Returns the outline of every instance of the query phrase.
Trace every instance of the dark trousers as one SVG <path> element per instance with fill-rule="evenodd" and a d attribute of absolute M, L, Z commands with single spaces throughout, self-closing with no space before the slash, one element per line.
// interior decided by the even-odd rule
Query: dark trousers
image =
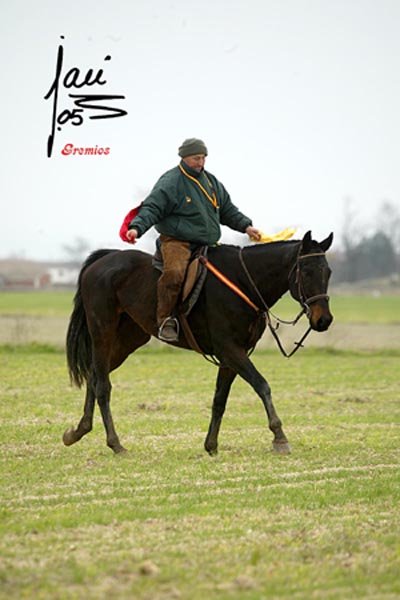
<path fill-rule="evenodd" d="M 163 257 L 164 270 L 158 281 L 157 296 L 158 301 L 157 308 L 157 320 L 159 327 L 167 317 L 171 316 L 177 304 L 184 280 L 187 268 L 191 255 L 190 243 L 178 240 L 174 238 L 160 234 L 162 258 Z"/>

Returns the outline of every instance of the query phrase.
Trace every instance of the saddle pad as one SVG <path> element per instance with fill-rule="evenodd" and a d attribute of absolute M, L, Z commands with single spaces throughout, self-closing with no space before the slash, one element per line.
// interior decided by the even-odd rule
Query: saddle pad
<path fill-rule="evenodd" d="M 192 290 L 200 272 L 199 258 L 197 257 L 191 261 L 189 265 L 187 270 L 182 292 L 182 303 L 186 300 Z"/>

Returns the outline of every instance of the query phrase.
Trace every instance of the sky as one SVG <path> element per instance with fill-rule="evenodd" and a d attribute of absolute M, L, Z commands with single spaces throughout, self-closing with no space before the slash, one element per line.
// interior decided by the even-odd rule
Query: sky
<path fill-rule="evenodd" d="M 385 200 L 400 208 L 400 2 L 396 0 L 156 0 L 72 0 L 67 3 L 56 0 L 0 0 L 1 101 L 0 188 L 1 215 L 0 258 L 16 257 L 58 261 L 68 257 L 67 249 L 84 239 L 89 251 L 101 248 L 131 248 L 120 240 L 118 232 L 126 213 L 144 199 L 162 173 L 179 163 L 178 147 L 186 137 L 202 138 L 209 149 L 206 168 L 225 185 L 233 201 L 264 232 L 271 235 L 286 227 L 297 227 L 297 238 L 309 229 L 319 241 L 334 231 L 338 245 L 351 208 L 362 230 L 374 223 Z M 124 98 L 96 102 L 128 112 L 122 117 L 95 119 L 89 117 L 112 112 L 89 107 L 72 114 L 77 107 L 70 95 L 118 95 Z M 110 148 L 107 154 L 85 155 L 61 153 L 68 143 L 75 148 Z M 46 144 L 52 129 L 53 112 L 57 120 L 51 157 Z M 150 232 L 141 239 L 137 247 L 152 250 L 153 238 Z M 246 235 L 233 237 L 225 229 L 222 241 L 246 242 Z M 60 45 L 64 53 L 58 79 L 56 64 Z"/>

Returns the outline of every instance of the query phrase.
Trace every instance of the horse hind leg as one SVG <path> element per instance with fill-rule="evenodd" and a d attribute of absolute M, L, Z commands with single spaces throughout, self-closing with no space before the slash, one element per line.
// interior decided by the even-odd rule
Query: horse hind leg
<path fill-rule="evenodd" d="M 237 374 L 232 370 L 226 367 L 220 367 L 218 373 L 215 392 L 212 409 L 212 415 L 209 427 L 204 446 L 206 451 L 211 455 L 216 455 L 218 451 L 218 436 L 223 416 L 225 411 L 227 400 L 231 386 Z"/>
<path fill-rule="evenodd" d="M 85 435 L 91 431 L 93 426 L 93 416 L 96 396 L 95 395 L 95 388 L 93 380 L 93 373 L 89 378 L 86 385 L 86 394 L 83 415 L 76 429 L 73 427 L 68 428 L 63 435 L 63 442 L 67 447 L 77 442 Z"/>
<path fill-rule="evenodd" d="M 110 402 L 112 386 L 109 377 L 109 373 L 121 365 L 127 357 L 131 353 L 148 342 L 150 335 L 143 331 L 139 325 L 126 316 L 121 318 L 114 336 L 109 334 L 109 342 L 105 341 L 106 336 L 102 335 L 97 344 L 94 343 L 93 367 L 96 373 L 95 396 L 97 399 L 106 433 L 107 444 L 116 454 L 128 452 L 121 444 L 118 436 L 116 432 L 110 407 Z"/>
<path fill-rule="evenodd" d="M 127 452 L 121 444 L 115 429 L 110 409 L 111 384 L 109 377 L 109 373 L 120 366 L 128 356 L 150 339 L 150 335 L 145 332 L 126 315 L 122 315 L 118 324 L 116 332 L 113 336 L 110 329 L 107 337 L 102 329 L 102 335 L 92 342 L 91 370 L 87 382 L 85 403 L 83 415 L 76 429 L 72 427 L 64 431 L 63 442 L 67 447 L 75 443 L 92 430 L 95 404 L 97 398 L 106 432 L 108 446 L 116 453 Z"/>
<path fill-rule="evenodd" d="M 99 405 L 107 437 L 107 445 L 116 453 L 123 453 L 127 451 L 121 444 L 115 429 L 110 408 L 111 383 L 109 377 L 109 372 L 107 368 L 93 368 L 93 371 L 87 382 L 86 395 L 83 415 L 76 429 L 72 427 L 66 430 L 63 435 L 63 442 L 67 447 L 77 442 L 85 435 L 91 431 L 93 426 L 93 417 L 96 397 Z M 94 371 L 101 374 L 95 376 Z"/>
<path fill-rule="evenodd" d="M 116 432 L 110 407 L 110 399 L 112 386 L 107 372 L 104 376 L 99 376 L 96 387 L 96 395 L 106 433 L 107 444 L 116 454 L 128 452 L 121 444 L 118 436 Z"/>

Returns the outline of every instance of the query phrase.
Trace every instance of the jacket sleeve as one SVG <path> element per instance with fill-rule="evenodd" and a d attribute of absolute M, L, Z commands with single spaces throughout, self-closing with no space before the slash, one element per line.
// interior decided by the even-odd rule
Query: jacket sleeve
<path fill-rule="evenodd" d="M 165 184 L 161 178 L 156 184 L 150 194 L 147 196 L 142 205 L 137 216 L 129 223 L 128 230 L 135 228 L 138 232 L 138 237 L 140 237 L 149 229 L 164 219 L 173 209 L 176 202 L 176 194 L 172 193 L 171 186 Z"/>
<path fill-rule="evenodd" d="M 239 232 L 244 233 L 247 227 L 252 225 L 252 220 L 241 212 L 239 210 L 232 202 L 228 193 L 222 184 L 218 181 L 218 197 L 220 204 L 220 220 L 221 224 Z"/>

